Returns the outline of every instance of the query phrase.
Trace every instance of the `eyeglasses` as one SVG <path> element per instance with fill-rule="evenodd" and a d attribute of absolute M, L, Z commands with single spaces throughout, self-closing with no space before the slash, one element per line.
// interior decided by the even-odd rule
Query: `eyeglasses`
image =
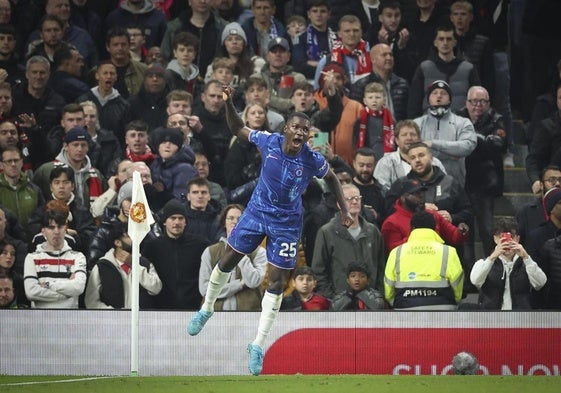
<path fill-rule="evenodd" d="M 353 201 L 357 202 L 361 200 L 362 198 L 362 196 L 352 196 L 350 197 L 345 197 L 345 200 L 348 201 Z"/>
<path fill-rule="evenodd" d="M 558 182 L 561 183 L 561 177 L 550 177 L 546 179 L 543 181 L 554 184 L 554 183 Z"/>
<path fill-rule="evenodd" d="M 21 163 L 21 159 L 17 158 L 19 159 L 11 159 L 2 161 L 4 164 L 9 165 L 15 165 L 19 163 L 20 161 Z"/>
<path fill-rule="evenodd" d="M 479 105 L 485 105 L 489 103 L 489 100 L 485 99 L 468 99 L 467 102 L 474 106 Z"/>

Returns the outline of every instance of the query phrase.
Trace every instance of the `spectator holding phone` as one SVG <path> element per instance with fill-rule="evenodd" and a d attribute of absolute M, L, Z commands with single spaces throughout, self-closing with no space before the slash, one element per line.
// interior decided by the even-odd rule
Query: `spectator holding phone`
<path fill-rule="evenodd" d="M 518 228 L 514 220 L 502 219 L 497 222 L 494 231 L 494 239 L 496 246 L 494 250 L 487 258 L 478 260 L 473 266 L 470 277 L 471 282 L 479 289 L 479 304 L 482 309 L 505 310 L 512 310 L 531 309 L 531 289 L 540 290 L 545 284 L 548 278 L 519 242 Z"/>

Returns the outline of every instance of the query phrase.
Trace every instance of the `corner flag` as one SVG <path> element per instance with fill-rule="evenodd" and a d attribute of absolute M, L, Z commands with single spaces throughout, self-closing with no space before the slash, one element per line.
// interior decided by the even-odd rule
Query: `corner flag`
<path fill-rule="evenodd" d="M 154 223 L 154 219 L 151 213 L 146 197 L 140 175 L 139 171 L 134 171 L 133 176 L 132 198 L 130 212 L 129 211 L 128 230 L 128 234 L 133 242 L 137 242 L 139 244 L 150 231 L 150 226 Z"/>
<path fill-rule="evenodd" d="M 154 223 L 154 219 L 149 208 L 140 175 L 139 171 L 133 171 L 133 177 L 132 198 L 128 222 L 128 234 L 132 241 L 132 274 L 131 299 L 131 375 L 138 376 L 138 332 L 139 310 L 139 272 L 140 266 L 139 262 L 140 254 L 140 244 L 144 238 L 150 231 L 150 226 Z"/>

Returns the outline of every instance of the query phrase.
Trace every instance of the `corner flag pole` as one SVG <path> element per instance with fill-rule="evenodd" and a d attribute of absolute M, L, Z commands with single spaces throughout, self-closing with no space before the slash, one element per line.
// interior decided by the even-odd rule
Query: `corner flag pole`
<path fill-rule="evenodd" d="M 146 235 L 150 230 L 150 225 L 155 222 L 148 205 L 139 171 L 134 171 L 133 176 L 132 199 L 128 222 L 128 234 L 132 241 L 132 275 L 131 298 L 131 351 L 130 370 L 132 376 L 138 376 L 138 332 L 139 310 L 139 274 L 140 244 Z"/>

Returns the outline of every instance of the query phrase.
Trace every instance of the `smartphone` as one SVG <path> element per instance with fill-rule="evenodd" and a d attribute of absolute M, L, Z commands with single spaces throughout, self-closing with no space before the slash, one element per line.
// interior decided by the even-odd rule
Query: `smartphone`
<path fill-rule="evenodd" d="M 501 242 L 506 243 L 506 242 L 510 242 L 512 240 L 512 236 L 510 232 L 504 232 L 500 234 Z M 505 248 L 505 251 L 510 251 L 510 248 Z"/>
<path fill-rule="evenodd" d="M 314 146 L 321 146 L 327 143 L 329 143 L 329 133 L 323 132 L 319 132 L 319 131 L 315 133 L 314 138 Z"/>
<path fill-rule="evenodd" d="M 512 236 L 510 232 L 504 232 L 500 234 L 500 237 L 503 242 L 508 242 L 512 240 Z"/>

